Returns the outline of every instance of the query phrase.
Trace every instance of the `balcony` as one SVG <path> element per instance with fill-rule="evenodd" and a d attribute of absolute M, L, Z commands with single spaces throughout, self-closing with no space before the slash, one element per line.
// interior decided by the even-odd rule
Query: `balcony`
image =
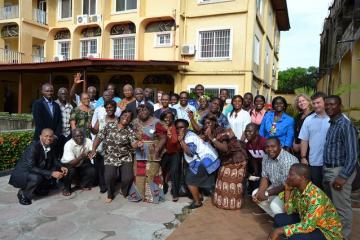
<path fill-rule="evenodd" d="M 47 20 L 47 13 L 45 11 L 38 9 L 33 9 L 33 21 L 37 22 L 44 25 L 47 25 L 48 21 Z"/>
<path fill-rule="evenodd" d="M 3 64 L 10 63 L 8 64 L 21 63 L 23 62 L 24 54 L 20 52 L 10 50 L 6 49 L 0 48 L 0 63 Z"/>
<path fill-rule="evenodd" d="M 12 5 L 14 6 L 9 6 L 1 8 L 0 9 L 0 20 L 10 19 L 14 19 L 19 17 L 19 6 L 17 5 Z"/>

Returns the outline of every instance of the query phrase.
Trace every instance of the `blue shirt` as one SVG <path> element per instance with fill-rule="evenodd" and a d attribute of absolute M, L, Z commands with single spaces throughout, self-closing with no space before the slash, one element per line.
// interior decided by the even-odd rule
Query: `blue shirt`
<path fill-rule="evenodd" d="M 100 97 L 97 101 L 95 107 L 96 108 L 100 106 L 103 106 L 104 105 L 104 101 L 103 97 Z M 115 97 L 111 100 L 113 100 L 117 103 L 121 101 L 121 98 L 117 97 Z"/>
<path fill-rule="evenodd" d="M 53 101 L 49 100 L 48 99 L 44 97 L 45 101 L 47 104 L 50 111 L 52 118 L 54 114 L 53 109 Z"/>
<path fill-rule="evenodd" d="M 223 128 L 227 129 L 231 128 L 231 126 L 229 122 L 227 117 L 223 114 L 221 112 L 220 116 L 217 117 L 218 125 Z M 198 121 L 199 126 L 203 127 L 202 123 L 203 123 L 205 116 L 209 114 L 208 112 L 207 114 L 203 116 L 199 122 Z"/>
<path fill-rule="evenodd" d="M 303 140 L 308 141 L 309 147 L 309 164 L 312 166 L 323 166 L 323 154 L 325 141 L 327 132 L 330 126 L 329 122 L 330 118 L 326 115 L 323 117 L 315 113 L 313 113 L 307 117 L 304 121 L 299 134 L 299 139 Z"/>
<path fill-rule="evenodd" d="M 330 120 L 330 126 L 327 132 L 325 145 L 324 146 L 324 164 L 333 165 L 333 167 L 342 167 L 339 176 L 345 179 L 349 178 L 352 174 L 356 167 L 359 150 L 357 134 L 356 128 L 352 125 L 351 121 L 342 114 L 335 119 Z"/>
<path fill-rule="evenodd" d="M 227 106 L 223 108 L 223 112 L 222 113 L 226 116 L 228 116 L 229 113 L 232 112 L 233 108 L 232 104 L 228 104 Z"/>
<path fill-rule="evenodd" d="M 199 104 L 197 100 L 198 99 L 189 99 L 188 102 L 188 104 L 192 106 L 197 110 L 199 109 Z"/>
<path fill-rule="evenodd" d="M 294 119 L 285 113 L 283 112 L 281 115 L 281 117 L 276 123 L 274 122 L 275 112 L 271 111 L 266 113 L 261 123 L 259 133 L 262 136 L 266 138 L 275 137 L 277 137 L 280 141 L 282 147 L 292 147 L 294 139 L 294 123 L 295 125 Z"/>

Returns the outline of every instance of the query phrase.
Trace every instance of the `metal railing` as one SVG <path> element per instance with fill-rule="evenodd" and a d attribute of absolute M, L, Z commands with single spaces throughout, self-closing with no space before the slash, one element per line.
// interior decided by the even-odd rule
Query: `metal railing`
<path fill-rule="evenodd" d="M 24 53 L 19 52 L 5 49 L 1 48 L 0 49 L 0 63 L 23 63 Z"/>
<path fill-rule="evenodd" d="M 33 19 L 34 21 L 39 23 L 42 24 L 47 25 L 48 21 L 47 20 L 47 12 L 44 11 L 39 9 L 33 9 Z"/>
<path fill-rule="evenodd" d="M 1 8 L 0 9 L 0 20 L 8 19 L 12 19 L 20 17 L 19 16 L 19 6 L 17 5 L 12 5 L 14 6 L 9 6 Z"/>

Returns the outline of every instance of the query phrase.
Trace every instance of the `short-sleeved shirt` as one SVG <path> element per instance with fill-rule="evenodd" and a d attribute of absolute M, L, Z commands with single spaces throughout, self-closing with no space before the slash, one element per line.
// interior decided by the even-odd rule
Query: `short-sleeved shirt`
<path fill-rule="evenodd" d="M 83 145 L 79 145 L 72 139 L 71 139 L 67 142 L 66 143 L 64 147 L 64 152 L 62 157 L 61 162 L 65 164 L 69 163 L 76 158 L 77 158 L 83 153 L 87 154 L 88 153 L 91 151 L 92 151 L 92 141 L 88 138 L 86 138 Z M 76 167 L 80 166 L 83 162 L 83 161 L 79 162 L 75 167 Z"/>
<path fill-rule="evenodd" d="M 188 121 L 190 125 L 190 120 L 188 116 L 188 112 L 189 110 L 193 112 L 194 114 L 196 111 L 195 107 L 189 104 L 185 107 L 183 107 L 179 104 L 177 104 L 173 106 L 174 110 L 175 108 L 177 112 L 177 118 L 180 119 L 184 119 Z"/>
<path fill-rule="evenodd" d="M 298 159 L 294 156 L 288 152 L 282 149 L 280 153 L 276 159 L 270 159 L 268 155 L 266 154 L 263 159 L 262 162 L 262 172 L 261 176 L 266 178 L 271 182 L 271 186 L 274 187 L 280 186 L 284 184 L 284 183 L 287 178 L 290 168 L 293 164 L 298 163 Z"/>
<path fill-rule="evenodd" d="M 323 156 L 324 146 L 326 139 L 326 135 L 330 125 L 329 120 L 331 119 L 326 115 L 323 117 L 315 113 L 313 113 L 307 117 L 304 121 L 299 134 L 299 139 L 301 139 L 309 142 L 309 164 L 312 166 L 323 166 Z"/>
<path fill-rule="evenodd" d="M 133 130 L 128 127 L 120 129 L 117 127 L 117 123 L 111 122 L 105 126 L 105 128 L 98 133 L 98 138 L 103 141 L 103 148 L 105 152 L 104 165 L 116 166 L 117 167 L 121 165 L 126 162 L 133 162 L 133 155 L 132 157 L 133 150 L 130 144 L 136 141 L 136 136 Z"/>
<path fill-rule="evenodd" d="M 86 137 L 90 138 L 91 137 L 90 130 L 88 127 L 88 124 L 91 123 L 92 119 L 92 116 L 94 112 L 94 110 L 90 110 L 89 112 L 82 111 L 79 107 L 77 107 L 73 109 L 70 116 L 70 121 L 74 120 L 76 123 L 76 127 L 81 129 L 85 132 L 86 136 Z"/>
<path fill-rule="evenodd" d="M 69 103 L 63 104 L 58 100 L 54 101 L 60 106 L 60 108 L 62 116 L 62 135 L 66 137 L 67 137 L 71 134 L 70 117 L 71 112 L 73 108 L 73 106 Z"/>

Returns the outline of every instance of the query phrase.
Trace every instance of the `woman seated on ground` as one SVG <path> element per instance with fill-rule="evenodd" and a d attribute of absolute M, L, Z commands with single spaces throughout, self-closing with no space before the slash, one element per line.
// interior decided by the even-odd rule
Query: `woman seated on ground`
<path fill-rule="evenodd" d="M 133 181 L 133 148 L 137 148 L 142 146 L 142 142 L 138 141 L 134 132 L 129 126 L 132 115 L 131 111 L 124 110 L 122 113 L 118 122 L 109 122 L 100 132 L 96 137 L 94 141 L 91 156 L 93 158 L 96 154 L 96 150 L 101 142 L 104 141 L 104 163 L 105 167 L 104 171 L 106 188 L 107 188 L 107 196 L 104 203 L 111 203 L 115 195 L 115 187 L 119 172 L 121 177 L 121 193 L 125 198 L 128 194 L 129 189 Z"/>
<path fill-rule="evenodd" d="M 182 119 L 176 119 L 175 124 L 176 130 L 178 135 L 178 139 L 183 150 L 185 159 L 189 163 L 189 168 L 186 172 L 185 180 L 191 193 L 193 198 L 193 203 L 188 207 L 191 209 L 197 208 L 202 206 L 202 202 L 199 188 L 206 189 L 209 193 L 214 189 L 215 181 L 215 171 L 220 167 L 220 162 L 217 151 L 210 143 L 203 140 L 196 134 L 193 132 L 188 130 L 189 124 L 186 120 Z"/>
<path fill-rule="evenodd" d="M 142 141 L 143 145 L 141 148 L 136 149 L 135 156 L 136 161 L 135 170 L 136 179 L 135 181 L 137 189 L 145 202 L 157 203 L 162 199 L 160 199 L 163 194 L 163 189 L 159 187 L 162 186 L 163 182 L 160 164 L 161 159 L 160 152 L 160 147 L 163 143 L 160 143 L 160 140 L 163 142 L 167 140 L 165 139 L 159 139 L 156 134 L 156 125 L 160 120 L 151 116 L 149 107 L 146 105 L 140 104 L 137 109 L 138 116 L 133 120 L 132 125 L 138 139 Z"/>
<path fill-rule="evenodd" d="M 167 142 L 163 142 L 163 146 L 160 146 L 161 150 L 164 147 L 165 151 L 161 161 L 161 165 L 163 173 L 164 183 L 164 191 L 165 193 L 168 187 L 167 180 L 169 176 L 171 180 L 171 193 L 174 202 L 178 201 L 179 196 L 180 180 L 180 169 L 182 156 L 181 147 L 178 140 L 174 123 L 175 115 L 172 111 L 168 110 L 161 113 L 160 118 L 160 122 L 156 124 L 156 133 L 159 138 L 165 137 L 166 141 Z"/>
<path fill-rule="evenodd" d="M 209 114 L 204 119 L 203 139 L 214 147 L 218 151 L 221 163 L 221 167 L 218 173 L 218 177 L 215 186 L 215 192 L 213 198 L 214 205 L 219 208 L 234 210 L 242 207 L 245 186 L 244 184 L 246 175 L 247 159 L 247 154 L 244 146 L 236 137 L 231 129 L 226 130 L 218 125 L 216 117 Z"/>

